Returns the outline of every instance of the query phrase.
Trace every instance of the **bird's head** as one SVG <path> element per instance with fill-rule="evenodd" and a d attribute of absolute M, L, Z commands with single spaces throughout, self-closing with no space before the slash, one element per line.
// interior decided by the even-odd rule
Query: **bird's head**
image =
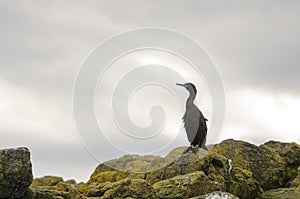
<path fill-rule="evenodd" d="M 197 90 L 194 84 L 192 83 L 186 83 L 184 84 L 176 83 L 176 85 L 181 86 L 187 89 L 190 93 L 193 92 L 195 93 L 195 96 L 197 94 Z"/>

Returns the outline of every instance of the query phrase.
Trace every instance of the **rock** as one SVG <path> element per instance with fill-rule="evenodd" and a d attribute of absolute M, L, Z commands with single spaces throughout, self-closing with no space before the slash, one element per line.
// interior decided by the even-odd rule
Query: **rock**
<path fill-rule="evenodd" d="M 178 159 L 181 155 L 183 152 L 187 147 L 178 147 L 174 149 L 167 154 L 164 159 L 166 162 L 171 163 Z"/>
<path fill-rule="evenodd" d="M 286 165 L 285 166 L 284 174 L 283 178 L 285 187 L 289 186 L 289 187 L 293 186 L 294 188 L 296 183 L 299 187 L 299 183 L 300 177 L 298 174 L 299 172 L 300 160 L 300 145 L 297 144 L 293 142 L 294 143 L 283 143 L 275 141 L 270 141 L 260 146 L 260 147 L 272 153 L 276 153 L 277 154 L 284 159 Z M 295 178 L 296 176 L 296 179 L 291 182 L 290 181 Z"/>
<path fill-rule="evenodd" d="M 150 184 L 145 181 L 146 180 L 140 179 L 131 179 L 127 178 L 116 182 L 111 183 L 109 182 L 101 183 L 94 186 L 91 186 L 89 190 L 86 194 L 87 197 L 100 197 L 103 199 L 124 198 L 128 197 L 135 198 L 143 198 L 145 199 L 156 198 L 155 192 L 153 190 Z"/>
<path fill-rule="evenodd" d="M 30 187 L 30 191 L 25 198 L 26 199 L 73 199 L 67 191 L 60 191 L 56 190 L 52 187 L 48 187 L 38 186 L 36 187 Z"/>
<path fill-rule="evenodd" d="M 0 150 L 0 198 L 21 198 L 25 194 L 33 179 L 32 172 L 32 166 L 30 160 L 30 151 L 26 148 L 22 147 L 22 148 Z"/>
<path fill-rule="evenodd" d="M 63 178 L 54 176 L 45 176 L 41 178 L 35 178 L 32 183 L 32 186 L 54 186 L 61 182 L 63 182 Z"/>
<path fill-rule="evenodd" d="M 121 180 L 127 178 L 129 174 L 126 172 L 115 170 L 112 168 L 108 167 L 104 164 L 100 164 L 92 174 L 88 182 L 83 184 L 78 187 L 78 191 L 82 193 L 86 193 L 88 191 L 93 187 L 97 186 L 99 184 L 106 182 L 116 182 Z"/>
<path fill-rule="evenodd" d="M 165 163 L 163 158 L 159 156 L 145 155 L 147 156 L 131 155 L 126 155 L 122 157 L 114 160 L 111 160 L 105 163 L 108 166 L 116 170 L 133 173 L 138 172 L 146 172 L 151 170 L 155 170 L 158 168 L 165 166 Z"/>
<path fill-rule="evenodd" d="M 181 155 L 184 148 L 178 148 L 170 152 L 171 153 L 165 157 L 169 160 L 160 160 L 165 162 L 170 161 L 168 165 L 160 169 L 144 173 L 139 173 L 137 174 L 115 170 L 104 163 L 99 165 L 90 177 L 89 181 L 78 188 L 79 192 L 88 197 L 103 197 L 116 188 L 107 188 L 111 186 L 119 187 L 119 183 L 129 179 L 134 181 L 139 180 L 148 184 L 152 185 L 151 190 L 157 194 L 159 198 L 187 198 L 202 195 L 214 191 L 226 191 L 242 198 L 254 198 L 260 194 L 262 190 L 258 182 L 254 179 L 251 171 L 232 165 L 231 161 L 225 157 L 216 153 L 207 151 L 200 149 L 198 153 L 195 154 L 191 152 L 183 155 Z M 135 160 L 140 159 L 136 157 L 132 158 L 125 156 L 129 159 L 122 157 L 122 161 L 127 161 L 126 165 L 130 165 L 127 160 Z M 129 185 L 134 193 L 137 188 L 132 185 Z M 113 160 L 117 162 L 121 160 Z"/>
<path fill-rule="evenodd" d="M 173 178 L 161 181 L 158 182 L 153 185 L 153 187 L 157 194 L 158 198 L 165 199 L 177 199 L 188 198 L 197 195 L 201 195 L 214 190 L 219 189 L 221 188 L 220 184 L 216 183 L 208 178 L 204 173 L 203 171 L 196 171 L 198 172 L 191 173 L 184 175 L 180 175 Z"/>
<path fill-rule="evenodd" d="M 274 189 L 285 185 L 291 178 L 291 173 L 295 174 L 288 171 L 285 160 L 277 153 L 275 151 L 267 150 L 263 147 L 259 147 L 249 143 L 241 141 L 232 140 L 226 140 L 221 143 L 217 145 L 211 150 L 226 157 L 232 160 L 233 167 L 239 167 L 246 170 L 251 171 L 253 176 L 259 183 L 264 190 Z"/>
<path fill-rule="evenodd" d="M 233 199 L 241 198 L 245 199 L 290 198 L 300 198 L 300 146 L 295 143 L 280 143 L 273 140 L 259 146 L 241 141 L 231 140 L 226 140 L 207 151 L 201 149 L 195 154 L 191 152 L 182 155 L 182 151 L 187 147 L 179 147 L 171 151 L 166 157 L 129 155 L 100 164 L 91 175 L 87 183 L 78 184 L 73 180 L 64 181 L 62 177 L 48 176 L 34 179 L 28 190 L 28 187 L 32 180 L 30 157 L 28 149 L 23 148 L 0 151 L 0 194 L 0 198 L 45 199 L 106 199 L 115 198 L 120 199 L 147 198 L 175 198 L 186 199 L 190 198 L 197 199 L 203 198 L 212 199 L 224 198 Z"/>
<path fill-rule="evenodd" d="M 189 199 L 239 199 L 239 198 L 229 193 L 225 192 L 216 191 L 214 192 L 200 196 L 191 198 Z"/>
<path fill-rule="evenodd" d="M 154 171 L 146 173 L 144 178 L 148 181 L 153 184 L 159 181 L 169 179 L 175 177 L 179 175 L 183 175 L 201 170 L 201 169 L 205 163 L 204 159 L 202 158 L 207 155 L 207 151 L 201 149 L 195 154 L 191 152 L 180 156 L 176 161 L 172 162 L 164 167 Z"/>
<path fill-rule="evenodd" d="M 38 178 L 34 179 L 30 187 L 29 193 L 27 193 L 27 198 L 25 199 L 41 199 L 46 198 L 46 199 L 50 198 L 69 199 L 73 199 L 79 196 L 80 196 L 80 194 L 77 189 L 79 185 L 77 184 L 75 180 L 73 180 L 63 181 L 63 178 L 54 176 L 44 176 L 46 177 Z"/>
<path fill-rule="evenodd" d="M 276 141 L 270 141 L 260 146 L 260 147 L 271 151 L 277 154 L 283 158 L 288 165 L 291 165 L 300 166 L 300 145 L 294 142 L 292 143 L 283 143 Z"/>
<path fill-rule="evenodd" d="M 300 189 L 296 188 L 277 188 L 279 189 L 275 189 L 264 192 L 263 194 L 256 198 L 259 199 L 299 199 L 300 197 Z"/>
<path fill-rule="evenodd" d="M 190 153 L 183 155 L 176 161 L 164 168 L 150 173 L 146 175 L 146 180 L 152 183 L 159 183 L 163 180 L 165 184 L 173 182 L 177 180 L 177 176 L 183 175 L 185 177 L 192 173 L 202 171 L 205 176 L 201 175 L 204 181 L 208 184 L 214 184 L 214 186 L 208 186 L 213 189 L 206 190 L 203 194 L 218 190 L 226 191 L 231 193 L 242 198 L 253 198 L 259 195 L 262 191 L 262 190 L 258 182 L 252 177 L 252 172 L 238 167 L 236 166 L 232 166 L 229 160 L 225 157 L 221 155 L 217 154 L 213 152 L 208 152 L 210 153 L 200 151 L 200 152 L 196 154 Z M 173 184 L 170 189 L 159 191 L 169 193 L 173 190 L 175 196 L 178 190 L 173 188 Z M 189 198 L 193 196 L 188 195 Z M 200 194 L 196 194 L 195 196 Z"/>
<path fill-rule="evenodd" d="M 296 177 L 291 181 L 288 183 L 288 187 L 300 188 L 300 165 L 298 168 L 298 173 Z"/>

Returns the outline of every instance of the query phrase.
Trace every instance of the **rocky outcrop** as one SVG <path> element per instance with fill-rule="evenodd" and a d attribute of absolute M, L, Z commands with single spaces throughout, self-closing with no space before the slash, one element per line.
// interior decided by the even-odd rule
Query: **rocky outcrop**
<path fill-rule="evenodd" d="M 298 170 L 300 155 L 299 145 L 295 143 L 283 143 L 271 141 L 259 146 L 254 145 L 246 142 L 233 140 L 226 140 L 214 147 L 208 152 L 201 150 L 196 154 L 190 153 L 181 156 L 182 148 L 177 148 L 170 152 L 163 161 L 168 163 L 165 167 L 152 171 L 144 173 L 134 174 L 127 170 L 120 171 L 110 168 L 104 163 L 98 166 L 87 183 L 81 186 L 81 193 L 86 196 L 103 197 L 106 191 L 103 187 L 105 182 L 112 184 L 125 179 L 140 179 L 144 180 L 151 185 L 151 190 L 153 190 L 158 198 L 180 198 L 203 197 L 210 192 L 217 193 L 216 191 L 227 192 L 233 196 L 245 199 L 250 199 L 259 197 L 271 190 L 278 188 L 290 187 L 291 190 L 297 188 L 299 184 Z M 148 163 L 135 162 L 135 170 L 145 169 L 144 165 Z M 89 195 L 87 190 L 91 190 L 97 186 L 102 190 Z M 130 156 L 125 156 L 122 161 L 127 162 L 124 168 L 130 163 L 124 159 Z M 135 157 L 130 157 L 131 160 L 143 159 Z M 112 160 L 110 164 L 115 161 L 121 161 L 119 160 Z M 143 161 L 147 162 L 144 156 Z M 152 159 L 158 160 L 152 156 Z M 140 164 L 141 168 L 138 168 Z"/>
<path fill-rule="evenodd" d="M 300 189 L 294 188 L 278 188 L 280 189 L 275 189 L 267 191 L 258 197 L 257 199 L 299 199 L 300 197 Z"/>
<path fill-rule="evenodd" d="M 262 191 L 262 190 L 259 184 L 253 177 L 250 171 L 237 167 L 233 167 L 230 160 L 224 156 L 221 155 L 214 152 L 208 152 L 200 149 L 197 154 L 189 153 L 181 156 L 182 150 L 174 149 L 179 153 L 176 155 L 173 150 L 171 153 L 173 157 L 177 157 L 175 161 L 170 161 L 170 155 L 167 156 L 170 162 L 166 167 L 157 170 L 145 173 L 133 174 L 126 172 L 118 171 L 106 166 L 105 163 L 99 165 L 91 176 L 90 180 L 79 188 L 82 194 L 89 197 L 103 197 L 108 190 L 103 188 L 109 183 L 112 187 L 110 189 L 115 185 L 118 185 L 114 182 L 122 181 L 124 179 L 140 179 L 144 180 L 151 185 L 152 192 L 156 194 L 158 198 L 187 198 L 206 194 L 218 190 L 230 192 L 242 198 L 253 198 L 259 195 Z"/>
<path fill-rule="evenodd" d="M 77 189 L 79 185 L 77 184 L 75 180 L 72 180 L 64 181 L 63 178 L 54 176 L 44 176 L 46 177 L 38 178 L 34 179 L 26 195 L 27 196 L 23 198 L 30 199 L 73 199 L 77 198 L 79 199 L 81 195 L 79 193 Z"/>
<path fill-rule="evenodd" d="M 108 182 L 96 184 L 92 185 L 85 195 L 88 197 L 101 197 L 101 199 L 123 198 L 142 198 L 146 199 L 151 198 L 157 198 L 156 194 L 151 186 L 151 184 L 146 181 L 142 179 L 131 179 L 127 178 L 116 182 L 111 182 L 113 183 Z"/>
<path fill-rule="evenodd" d="M 289 177 L 286 172 L 286 162 L 279 154 L 269 150 L 265 150 L 263 147 L 259 147 L 249 143 L 241 141 L 230 140 L 226 140 L 221 143 L 211 150 L 226 157 L 232 160 L 233 167 L 239 167 L 246 170 L 252 172 L 253 177 L 257 180 L 263 189 L 266 190 L 277 188 L 282 186 L 288 182 Z"/>
<path fill-rule="evenodd" d="M 30 160 L 30 153 L 28 149 L 23 147 L 21 148 L 0 150 L 0 198 L 21 198 L 26 192 L 31 183 L 33 178 L 32 173 L 32 166 Z"/>
<path fill-rule="evenodd" d="M 90 179 L 85 183 L 78 184 L 73 180 L 64 181 L 61 177 L 49 176 L 34 179 L 32 183 L 31 167 L 28 149 L 23 148 L 4 150 L 0 151 L 0 188 L 1 198 L 44 199 L 97 199 L 124 198 L 128 199 L 139 198 L 150 199 L 154 198 L 165 199 L 186 199 L 190 198 L 197 199 L 203 198 L 208 199 L 215 199 L 222 198 L 235 199 L 239 198 L 243 199 L 300 198 L 300 146 L 295 143 L 284 143 L 273 141 L 257 146 L 246 142 L 233 140 L 226 140 L 207 151 L 201 149 L 195 154 L 191 152 L 181 155 L 183 147 L 176 148 L 165 157 L 128 155 L 99 165 L 91 175 Z"/>
<path fill-rule="evenodd" d="M 187 174 L 185 175 L 180 175 L 170 179 L 160 181 L 152 185 L 157 194 L 158 198 L 168 198 L 170 199 L 175 198 L 173 199 L 188 198 L 197 195 L 202 195 L 208 192 L 210 192 L 214 190 L 217 190 L 221 188 L 219 184 L 209 179 L 203 171 L 195 171 L 197 172 Z"/>

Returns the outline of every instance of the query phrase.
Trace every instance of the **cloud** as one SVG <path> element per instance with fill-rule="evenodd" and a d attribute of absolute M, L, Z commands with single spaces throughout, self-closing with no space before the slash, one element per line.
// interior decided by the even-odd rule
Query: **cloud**
<path fill-rule="evenodd" d="M 60 107 L 60 105 L 51 99 L 44 98 L 20 86 L 14 86 L 3 80 L 0 80 L 0 130 L 1 134 L 0 145 L 3 147 L 13 147 L 24 146 L 30 148 L 35 176 L 40 176 L 48 174 L 56 174 L 68 178 L 76 178 L 80 180 L 84 180 L 88 179 L 89 173 L 80 173 L 80 175 L 73 175 L 80 170 L 87 169 L 92 170 L 93 165 L 97 164 L 87 153 L 80 144 L 78 138 L 75 133 L 72 120 L 71 111 L 65 112 L 65 107 Z M 72 167 L 75 163 L 77 167 Z"/>
<path fill-rule="evenodd" d="M 298 127 L 298 116 L 300 109 L 300 95 L 292 95 L 284 93 L 268 93 L 263 90 L 258 90 L 251 88 L 245 88 L 242 90 L 234 90 L 228 94 L 229 99 L 227 106 L 228 111 L 227 115 L 227 119 L 223 134 L 221 139 L 232 138 L 250 141 L 256 144 L 261 144 L 269 140 L 278 140 L 286 142 L 300 141 L 300 136 L 297 131 Z"/>
<path fill-rule="evenodd" d="M 52 173 L 69 178 L 86 179 L 98 162 L 94 161 L 82 147 L 77 139 L 72 120 L 72 109 L 71 104 L 73 84 L 82 61 L 97 44 L 116 33 L 138 27 L 152 26 L 170 28 L 183 32 L 203 45 L 216 63 L 224 80 L 227 96 L 227 119 L 222 139 L 231 138 L 244 139 L 258 144 L 271 139 L 278 139 L 284 141 L 299 141 L 296 118 L 299 111 L 300 59 L 298 55 L 300 44 L 299 1 L 250 1 L 246 2 L 234 1 L 149 1 L 137 0 L 130 3 L 122 1 L 100 1 L 92 0 L 88 2 L 72 1 L 54 1 L 44 2 L 31 0 L 26 2 L 0 1 L 0 21 L 1 25 L 0 50 L 0 116 L 5 119 L 0 120 L 1 146 L 9 147 L 23 145 L 29 146 L 32 152 L 35 176 Z M 206 100 L 199 99 L 202 108 L 206 109 Z M 82 96 L 83 102 L 86 96 Z"/>

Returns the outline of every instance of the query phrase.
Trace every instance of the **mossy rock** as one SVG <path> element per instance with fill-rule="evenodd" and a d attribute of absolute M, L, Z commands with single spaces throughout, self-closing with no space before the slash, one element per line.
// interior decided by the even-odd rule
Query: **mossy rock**
<path fill-rule="evenodd" d="M 74 199 L 78 196 L 80 196 L 80 194 L 77 190 L 78 185 L 75 180 L 69 180 L 65 182 L 64 183 L 63 178 L 54 176 L 44 176 L 46 177 L 38 178 L 34 179 L 32 184 L 30 187 L 30 193 L 27 193 L 27 195 L 26 199 L 40 199 L 44 198 L 48 199 L 52 198 L 59 199 Z"/>
<path fill-rule="evenodd" d="M 107 172 L 102 172 L 91 176 L 90 180 L 89 178 L 88 184 L 95 182 L 99 183 L 108 182 L 115 182 L 124 179 L 128 176 L 128 173 L 117 171 L 105 171 Z"/>
<path fill-rule="evenodd" d="M 300 145 L 294 142 L 290 143 L 284 143 L 276 141 L 269 141 L 260 146 L 261 148 L 269 150 L 274 152 L 280 155 L 285 161 L 288 165 L 293 165 L 300 166 Z"/>
<path fill-rule="evenodd" d="M 55 176 L 46 176 L 39 178 L 35 178 L 32 183 L 32 186 L 54 186 L 61 182 L 63 182 L 63 178 Z"/>
<path fill-rule="evenodd" d="M 126 198 L 130 197 L 135 198 L 156 198 L 156 196 L 150 184 L 145 181 L 146 180 L 138 179 L 131 179 L 127 178 L 116 182 L 111 183 L 109 182 L 101 183 L 94 186 L 90 187 L 89 191 L 86 194 L 87 197 L 100 197 L 103 199 Z"/>
<path fill-rule="evenodd" d="M 163 181 L 167 185 L 168 182 L 173 182 L 179 176 L 188 176 L 192 173 L 202 172 L 207 177 L 201 176 L 206 179 L 207 179 L 217 187 L 216 189 L 209 189 L 202 193 L 208 193 L 215 190 L 221 190 L 229 192 L 233 194 L 242 198 L 254 198 L 260 194 L 262 190 L 259 184 L 253 177 L 252 172 L 238 167 L 232 166 L 227 158 L 219 154 L 212 152 L 206 153 L 204 154 L 200 152 L 200 154 L 186 154 L 182 156 L 175 162 L 174 162 L 165 168 L 151 173 L 146 176 L 147 180 L 152 183 L 159 184 Z M 176 188 L 174 193 L 169 197 L 173 197 L 177 195 L 177 190 L 180 194 L 180 188 Z M 183 190 L 183 194 L 187 192 Z M 165 193 L 167 196 L 168 190 Z"/>
<path fill-rule="evenodd" d="M 254 198 L 260 194 L 263 191 L 258 182 L 254 179 L 251 171 L 232 165 L 231 161 L 225 157 L 219 154 L 213 153 L 215 152 L 210 152 L 204 159 L 206 163 L 204 168 L 202 169 L 208 177 L 216 183 L 224 185 L 220 190 L 228 192 L 234 195 L 244 199 L 249 199 Z"/>
<path fill-rule="evenodd" d="M 177 160 L 178 160 L 178 158 L 182 155 L 183 151 L 188 147 L 178 147 L 174 149 L 167 154 L 164 159 L 167 163 L 171 163 Z"/>
<path fill-rule="evenodd" d="M 30 189 L 30 193 L 27 193 L 26 199 L 73 199 L 69 192 L 65 191 L 59 191 L 52 188 L 54 187 L 47 187 L 39 186 L 35 187 L 31 186 Z"/>
<path fill-rule="evenodd" d="M 173 178 L 161 181 L 158 182 L 153 185 L 153 187 L 157 194 L 158 198 L 165 199 L 182 199 L 200 195 L 216 190 L 218 190 L 222 188 L 218 183 L 216 183 L 208 178 L 205 174 L 205 173 L 201 171 L 196 172 L 184 175 L 180 175 Z"/>
<path fill-rule="evenodd" d="M 288 187 L 300 188 L 300 165 L 297 170 L 297 175 L 293 180 L 288 183 Z"/>
<path fill-rule="evenodd" d="M 300 197 L 300 189 L 296 188 L 277 188 L 279 189 L 270 190 L 265 192 L 256 199 L 299 199 Z"/>
<path fill-rule="evenodd" d="M 270 141 L 260 146 L 260 147 L 268 151 L 279 154 L 285 161 L 286 163 L 283 179 L 284 179 L 284 185 L 285 187 L 289 186 L 296 187 L 294 186 L 299 186 L 299 182 L 300 178 L 298 174 L 299 173 L 300 159 L 300 145 L 297 144 L 293 142 L 294 143 L 283 143 L 276 141 Z"/>
<path fill-rule="evenodd" d="M 27 192 L 28 188 L 32 182 L 33 178 L 32 173 L 32 167 L 30 159 L 30 153 L 27 148 L 21 147 L 22 148 L 8 149 L 0 150 L 0 198 L 21 198 Z"/>
<path fill-rule="evenodd" d="M 229 139 L 231 140 L 226 140 L 221 143 L 217 145 L 211 150 L 226 157 L 231 160 L 234 167 L 239 167 L 243 169 L 251 171 L 253 176 L 259 183 L 264 190 L 274 189 L 280 187 L 284 185 L 288 182 L 288 178 L 287 173 L 285 160 L 278 154 L 274 151 L 266 150 L 265 149 L 246 142 L 233 140 Z"/>
<path fill-rule="evenodd" d="M 78 191 L 81 193 L 85 193 L 91 189 L 91 188 L 103 183 L 108 182 L 116 182 L 123 179 L 127 178 L 129 174 L 125 172 L 115 170 L 105 171 L 100 171 L 103 169 L 99 169 L 99 166 L 98 166 L 96 170 L 93 173 L 88 181 L 88 182 L 78 186 Z M 101 166 L 100 166 L 100 167 L 105 168 Z"/>
<path fill-rule="evenodd" d="M 144 156 L 134 155 L 125 155 L 123 157 L 105 162 L 106 165 L 116 170 L 133 173 L 141 173 L 157 169 L 164 166 L 165 164 L 164 160 L 162 157 L 158 156 L 148 155 Z"/>
<path fill-rule="evenodd" d="M 202 158 L 207 155 L 207 151 L 205 151 L 201 149 L 199 149 L 199 151 L 195 154 L 191 152 L 188 153 L 180 156 L 176 161 L 172 162 L 164 167 L 154 171 L 146 173 L 145 178 L 148 181 L 153 184 L 159 181 L 169 179 L 175 177 L 179 175 L 183 175 L 201 170 L 205 163 L 204 159 Z"/>

